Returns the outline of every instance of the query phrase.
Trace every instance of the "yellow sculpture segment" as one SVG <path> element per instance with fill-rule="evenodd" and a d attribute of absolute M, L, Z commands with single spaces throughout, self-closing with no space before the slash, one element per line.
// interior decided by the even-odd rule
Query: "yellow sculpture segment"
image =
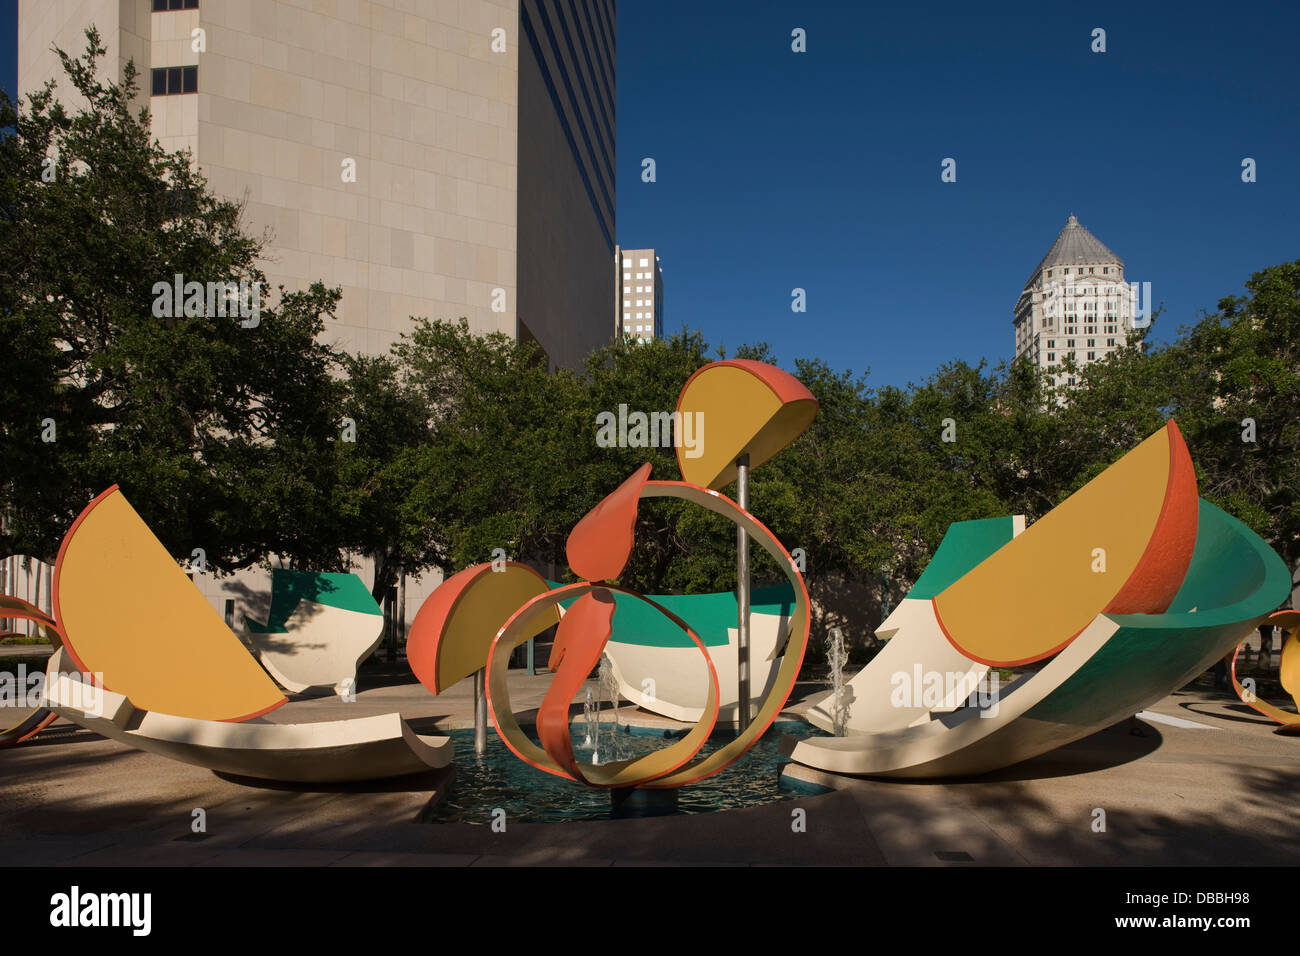
<path fill-rule="evenodd" d="M 781 665 L 752 722 L 726 744 L 705 757 L 695 758 L 715 726 L 719 709 L 719 690 L 716 670 L 702 641 L 686 622 L 653 600 L 617 585 L 586 582 L 564 586 L 532 598 L 506 621 L 494 638 L 488 659 L 487 696 L 492 719 L 506 745 L 521 759 L 549 773 L 595 786 L 612 788 L 636 786 L 648 789 L 669 789 L 689 784 L 715 774 L 742 757 L 772 724 L 792 692 L 806 649 L 810 628 L 808 593 L 796 564 L 772 532 L 728 497 L 687 482 L 645 480 L 637 490 L 639 498 L 671 497 L 684 499 L 728 518 L 740 527 L 778 563 L 794 590 L 796 602 L 785 633 L 773 654 L 782 654 Z M 680 626 L 704 655 L 708 670 L 707 699 L 701 719 L 681 741 L 642 757 L 595 766 L 583 766 L 577 776 L 550 752 L 530 741 L 512 712 L 506 675 L 511 651 L 534 633 L 560 602 L 593 594 L 605 599 L 614 592 L 634 597 L 651 605 Z M 590 673 L 590 658 L 580 656 L 575 673 L 565 675 L 566 664 L 561 662 L 557 682 L 571 678 L 562 697 L 571 697 Z M 610 634 L 603 630 L 592 645 L 597 656 Z M 546 742 L 541 723 L 546 710 L 545 702 L 538 720 L 539 735 Z"/>
<path fill-rule="evenodd" d="M 65 650 L 84 674 L 102 676 L 103 685 L 145 710 L 201 720 L 240 721 L 261 715 L 287 702 L 277 687 L 242 645 L 114 485 L 89 504 L 66 535 L 56 564 L 53 595 L 55 616 L 63 632 Z"/>
<path fill-rule="evenodd" d="M 688 380 L 679 397 L 677 410 L 682 416 L 695 415 L 697 447 L 693 450 L 681 445 L 676 450 L 682 477 L 688 482 L 718 490 L 737 480 L 736 459 L 746 453 L 754 469 L 774 456 L 805 431 L 818 413 L 818 402 L 796 378 L 773 366 L 747 359 L 715 362 L 701 368 Z"/>
<path fill-rule="evenodd" d="M 936 616 L 945 635 L 964 656 L 993 667 L 1025 664 L 1054 654 L 1079 635 L 1099 613 L 1160 613 L 1168 607 L 1186 573 L 1195 544 L 1198 501 L 1194 471 L 1185 443 L 1172 420 L 1057 507 L 933 598 Z"/>
<path fill-rule="evenodd" d="M 1287 610 L 1274 613 L 1268 621 L 1282 631 L 1285 636 L 1282 645 L 1279 668 L 1279 679 L 1284 690 L 1291 695 L 1296 707 L 1300 711 L 1300 646 L 1297 641 L 1297 636 L 1300 632 L 1300 611 Z"/>
<path fill-rule="evenodd" d="M 412 625 L 407 644 L 408 661 L 417 678 L 435 695 L 484 667 L 494 637 L 508 618 L 527 601 L 549 589 L 546 580 L 527 565 L 515 562 L 505 562 L 500 565 L 480 564 L 464 569 L 443 582 L 421 607 Z M 559 622 L 558 607 L 553 606 L 533 619 L 533 627 L 521 640 L 533 637 Z"/>

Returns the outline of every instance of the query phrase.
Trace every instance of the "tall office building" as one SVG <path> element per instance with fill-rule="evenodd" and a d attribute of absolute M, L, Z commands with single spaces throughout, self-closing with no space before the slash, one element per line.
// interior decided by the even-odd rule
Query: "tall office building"
<path fill-rule="evenodd" d="M 51 45 L 80 55 L 86 26 L 96 24 L 108 52 L 106 67 L 119 72 L 130 58 L 141 75 L 139 102 L 151 108 L 154 133 L 167 149 L 189 148 L 214 193 L 247 200 L 247 231 L 273 233 L 263 266 L 271 285 L 299 289 L 319 279 L 344 291 L 338 322 L 329 324 L 329 338 L 348 350 L 383 355 L 416 316 L 467 320 L 476 332 L 500 331 L 540 344 L 552 366 L 577 366 L 588 351 L 609 342 L 610 260 L 615 248 L 615 0 L 19 0 L 19 93 L 24 94 L 56 77 L 63 102 L 76 104 Z"/>
<path fill-rule="evenodd" d="M 349 351 L 384 355 L 416 316 L 452 320 L 465 316 L 474 332 L 502 332 L 541 346 L 550 367 L 577 367 L 589 351 L 610 342 L 609 303 L 616 287 L 608 265 L 615 251 L 615 0 L 19 0 L 19 95 L 25 95 L 55 78 L 58 98 L 71 109 L 84 105 L 66 80 L 53 45 L 77 57 L 85 50 L 84 30 L 94 24 L 108 53 L 100 66 L 117 77 L 130 59 L 141 77 L 136 102 L 151 109 L 153 133 L 168 150 L 188 149 L 215 194 L 246 200 L 245 231 L 272 234 L 261 265 L 272 288 L 302 289 L 317 280 L 343 289 L 338 321 L 327 323 L 325 338 Z M 217 609 L 262 616 L 266 589 L 265 572 L 249 571 L 225 580 L 197 574 L 196 583 Z M 430 574 L 407 588 L 407 622 L 440 578 Z M 159 277 L 140 276 L 147 290 Z"/>
<path fill-rule="evenodd" d="M 663 281 L 659 258 L 653 249 L 622 249 L 616 246 L 615 255 L 616 293 L 615 302 L 615 332 L 636 341 L 644 342 L 663 337 Z"/>
<path fill-rule="evenodd" d="M 1125 282 L 1123 261 L 1071 215 L 1044 258 L 1033 271 L 1014 308 L 1015 356 L 1026 356 L 1040 368 L 1051 370 L 1072 354 L 1080 366 L 1096 361 L 1125 345 L 1134 328 L 1136 286 Z M 1057 384 L 1075 384 L 1074 377 L 1055 371 L 1051 380 Z"/>

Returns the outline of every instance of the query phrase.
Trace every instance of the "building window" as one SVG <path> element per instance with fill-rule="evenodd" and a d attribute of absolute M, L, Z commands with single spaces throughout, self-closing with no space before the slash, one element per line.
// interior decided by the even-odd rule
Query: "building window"
<path fill-rule="evenodd" d="M 197 66 L 157 68 L 152 70 L 152 96 L 171 95 L 197 92 Z"/>
<path fill-rule="evenodd" d="M 198 0 L 152 0 L 152 12 L 162 12 L 170 10 L 197 9 L 199 5 Z"/>
<path fill-rule="evenodd" d="M 631 259 L 629 258 L 624 258 L 622 261 L 622 265 L 624 269 L 630 269 L 632 264 Z"/>
<path fill-rule="evenodd" d="M 1055 340 L 1048 340 L 1047 344 L 1048 348 L 1055 348 L 1054 341 Z"/>
<path fill-rule="evenodd" d="M 1090 361 L 1095 359 L 1096 355 L 1094 351 L 1090 351 L 1087 353 L 1087 357 Z"/>
<path fill-rule="evenodd" d="M 1050 363 L 1055 361 L 1055 356 L 1054 352 L 1047 352 L 1047 359 Z"/>
<path fill-rule="evenodd" d="M 1067 348 L 1073 348 L 1075 345 L 1075 339 L 1067 339 Z"/>
<path fill-rule="evenodd" d="M 1047 272 L 1047 277 L 1050 278 L 1052 277 L 1052 270 L 1049 269 Z"/>
<path fill-rule="evenodd" d="M 1090 274 L 1094 274 L 1096 272 L 1095 271 L 1094 267 L 1089 267 L 1088 269 L 1088 273 Z"/>
<path fill-rule="evenodd" d="M 1103 267 L 1103 274 L 1108 274 L 1109 270 L 1108 267 Z"/>
<path fill-rule="evenodd" d="M 1116 345 L 1116 341 L 1113 337 L 1107 340 L 1107 346 L 1113 347 Z"/>
<path fill-rule="evenodd" d="M 641 258 L 639 262 L 640 267 L 644 268 L 648 266 L 648 258 Z"/>
<path fill-rule="evenodd" d="M 624 286 L 623 291 L 625 295 L 630 294 L 631 292 L 631 287 L 629 286 Z"/>

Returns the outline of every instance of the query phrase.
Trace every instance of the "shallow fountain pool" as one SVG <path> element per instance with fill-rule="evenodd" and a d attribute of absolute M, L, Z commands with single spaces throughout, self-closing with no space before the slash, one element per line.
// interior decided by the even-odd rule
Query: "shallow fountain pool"
<path fill-rule="evenodd" d="M 446 795 L 422 814 L 422 822 L 491 824 L 493 809 L 505 809 L 507 820 L 519 822 L 601 821 L 612 817 L 610 791 L 588 787 L 541 771 L 518 759 L 491 730 L 485 755 L 474 755 L 472 729 L 450 731 L 455 747 L 456 776 Z M 781 778 L 779 769 L 789 759 L 779 754 L 778 743 L 783 734 L 801 738 L 826 735 L 802 721 L 778 721 L 738 762 L 705 780 L 679 789 L 675 814 L 690 814 L 763 805 L 827 791 L 822 787 Z M 621 726 L 614 737 L 610 722 L 604 722 L 599 737 L 601 762 L 644 754 L 672 742 L 661 729 Z M 592 748 L 580 723 L 572 727 L 575 754 L 582 763 L 591 761 Z M 715 731 L 700 753 L 705 756 L 734 739 L 734 731 Z"/>

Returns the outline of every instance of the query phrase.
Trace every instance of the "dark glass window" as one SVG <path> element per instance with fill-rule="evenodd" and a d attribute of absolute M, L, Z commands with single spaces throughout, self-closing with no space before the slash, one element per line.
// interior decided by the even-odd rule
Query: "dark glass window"
<path fill-rule="evenodd" d="M 170 10 L 197 9 L 199 5 L 198 0 L 152 0 L 151 9 L 155 12 L 162 12 Z"/>
<path fill-rule="evenodd" d="M 197 92 L 197 66 L 157 68 L 152 70 L 152 95 L 172 95 Z"/>

